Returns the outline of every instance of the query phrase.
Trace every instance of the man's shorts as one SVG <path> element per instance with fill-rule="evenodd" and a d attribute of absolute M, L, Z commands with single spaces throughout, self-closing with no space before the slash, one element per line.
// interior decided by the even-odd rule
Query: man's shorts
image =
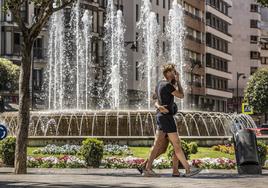
<path fill-rule="evenodd" d="M 157 113 L 156 118 L 156 120 L 159 130 L 161 130 L 165 133 L 172 133 L 177 132 L 177 129 L 175 121 L 173 115 L 167 114 L 165 114 Z"/>

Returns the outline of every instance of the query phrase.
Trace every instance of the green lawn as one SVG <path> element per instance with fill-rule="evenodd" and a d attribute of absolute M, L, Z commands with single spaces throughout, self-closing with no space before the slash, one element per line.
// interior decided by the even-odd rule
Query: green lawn
<path fill-rule="evenodd" d="M 231 159 L 234 159 L 235 157 L 234 155 L 223 153 L 224 152 L 214 151 L 213 149 L 206 147 L 199 147 L 198 149 L 198 153 L 194 154 L 193 153 L 190 157 L 190 159 L 205 158 L 209 157 L 210 158 L 218 158 L 223 157 Z"/>
<path fill-rule="evenodd" d="M 203 147 L 199 147 L 198 149 L 198 153 L 196 154 L 192 154 L 190 157 L 190 159 L 205 158 L 207 157 L 212 158 L 218 158 L 223 157 L 227 158 L 234 159 L 234 155 L 227 154 L 217 151 L 212 150 L 211 148 Z M 147 158 L 150 150 L 150 147 L 130 147 L 130 148 L 133 152 L 133 156 L 137 157 L 146 158 Z M 166 153 L 161 156 L 167 157 L 167 153 Z"/>

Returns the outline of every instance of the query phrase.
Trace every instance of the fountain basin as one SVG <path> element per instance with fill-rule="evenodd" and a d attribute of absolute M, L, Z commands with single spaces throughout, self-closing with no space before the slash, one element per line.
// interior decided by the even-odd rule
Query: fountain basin
<path fill-rule="evenodd" d="M 83 111 L 70 110 L 66 111 L 32 111 L 30 117 L 29 136 L 36 136 L 79 137 L 84 137 L 89 136 L 96 137 L 153 137 L 157 127 L 155 117 L 155 111 L 141 110 L 115 110 Z M 187 111 L 179 111 L 174 117 L 176 121 L 179 135 L 182 136 L 193 136 L 197 137 L 208 136 L 232 136 L 232 126 L 236 120 L 242 125 L 242 128 L 255 128 L 256 126 L 254 122 L 250 116 L 241 114 L 231 114 L 215 112 Z M 16 134 L 17 120 L 18 115 L 16 111 L 11 113 L 4 113 L 0 115 L 0 121 L 8 126 L 10 136 Z"/>

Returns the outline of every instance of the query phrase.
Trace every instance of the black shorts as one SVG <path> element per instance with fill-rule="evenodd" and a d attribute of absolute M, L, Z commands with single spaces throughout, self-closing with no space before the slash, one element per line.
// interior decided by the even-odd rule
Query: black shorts
<path fill-rule="evenodd" d="M 156 120 L 159 130 L 161 130 L 165 133 L 172 133 L 177 132 L 177 129 L 175 121 L 173 115 L 167 114 L 165 114 L 157 113 L 156 118 Z"/>

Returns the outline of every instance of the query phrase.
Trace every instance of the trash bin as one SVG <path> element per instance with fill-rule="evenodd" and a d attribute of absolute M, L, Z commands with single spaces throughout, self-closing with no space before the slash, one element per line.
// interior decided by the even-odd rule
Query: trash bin
<path fill-rule="evenodd" d="M 262 168 L 260 164 L 257 147 L 257 141 L 256 136 L 254 131 L 246 129 L 240 129 L 242 130 L 237 130 L 237 131 L 234 135 L 234 141 L 235 153 L 237 164 L 238 173 L 241 174 L 262 174 Z"/>

